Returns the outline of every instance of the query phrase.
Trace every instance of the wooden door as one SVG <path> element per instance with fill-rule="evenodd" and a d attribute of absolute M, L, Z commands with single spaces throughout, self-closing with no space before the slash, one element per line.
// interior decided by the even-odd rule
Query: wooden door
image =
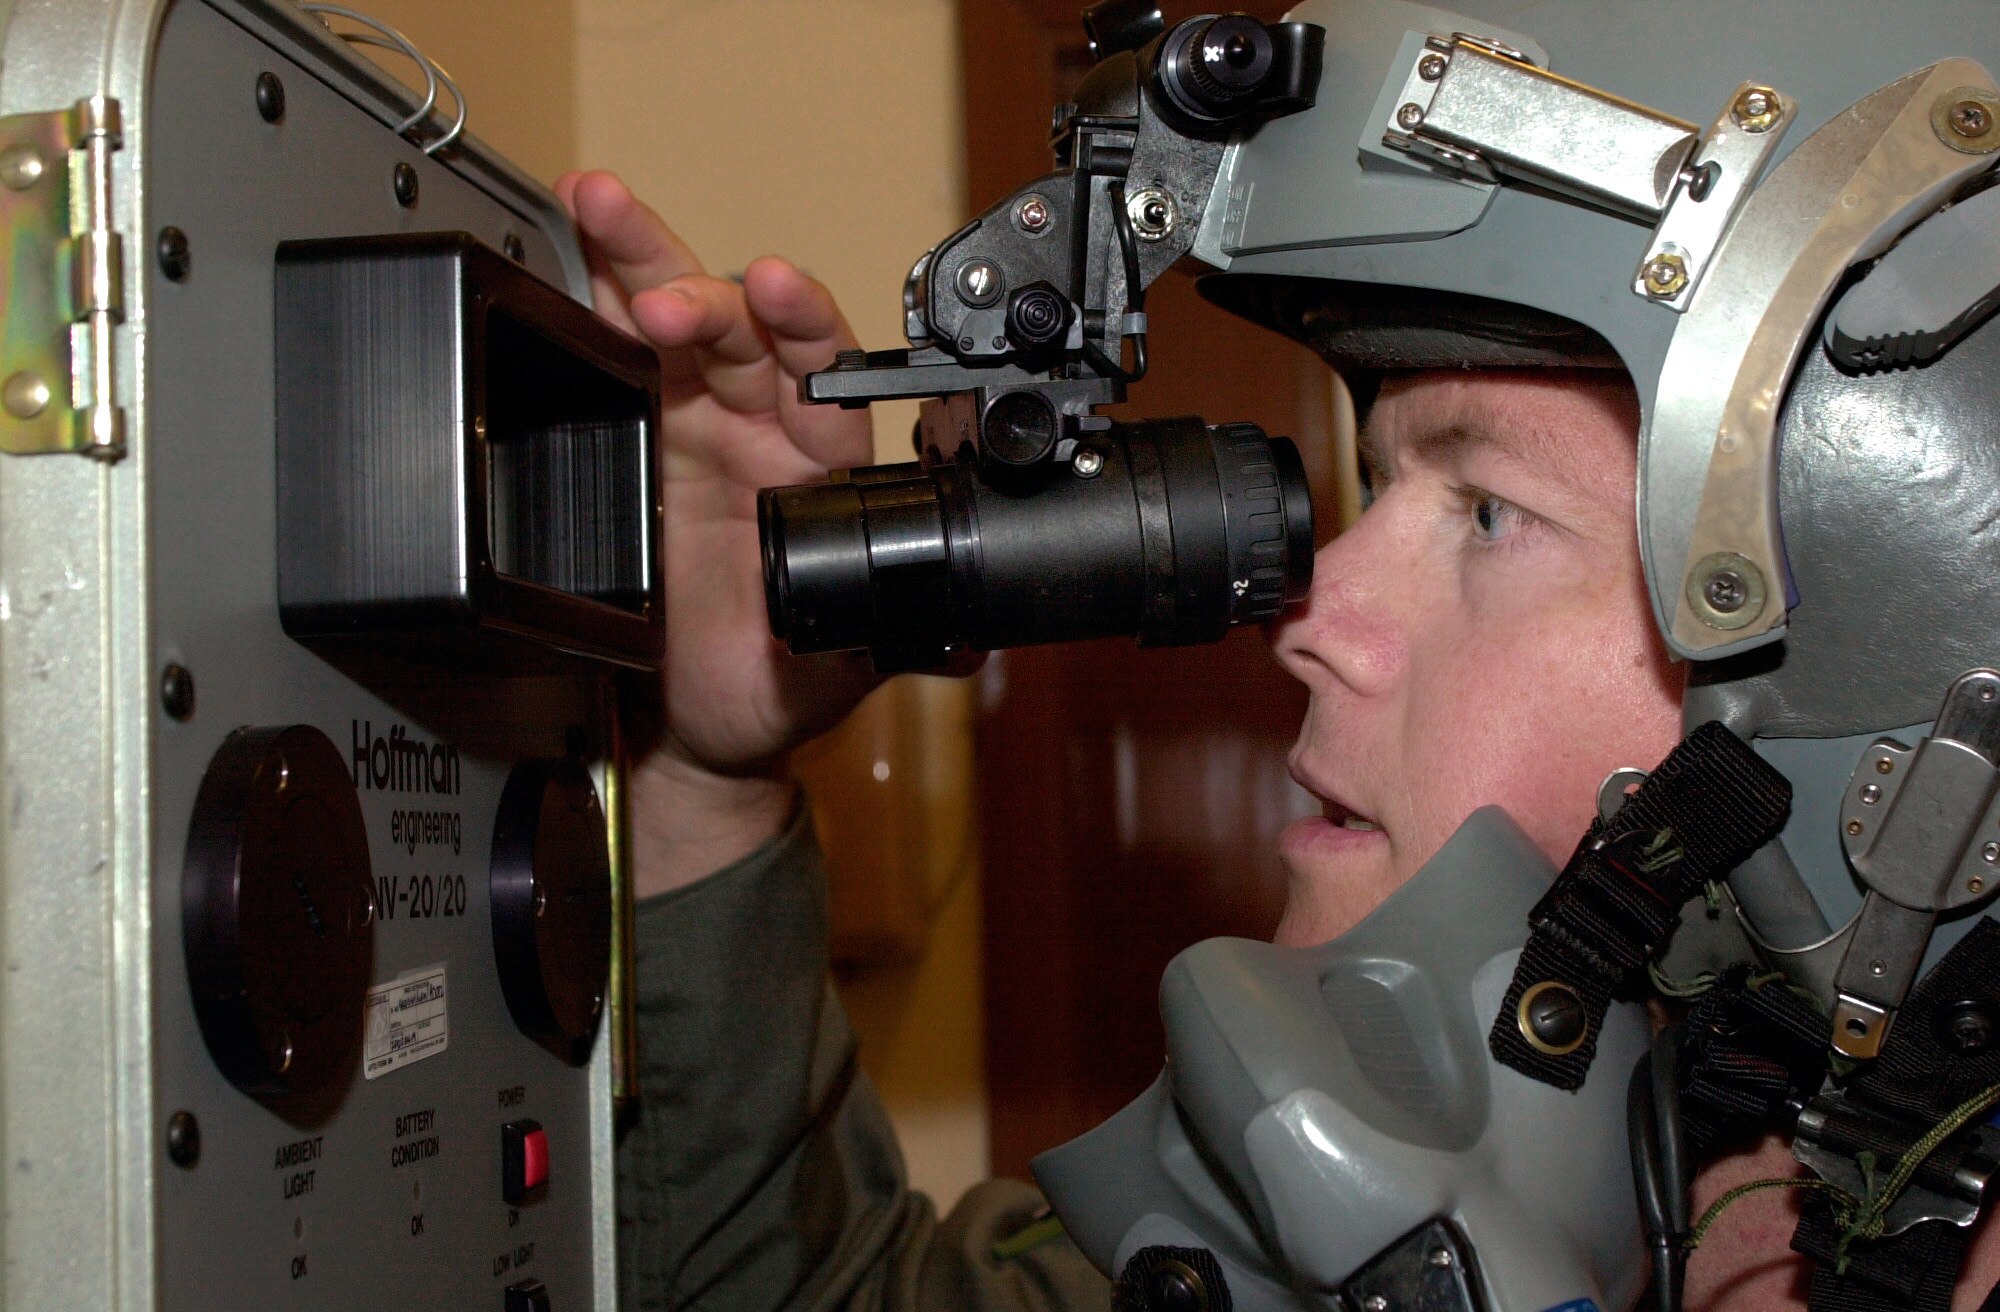
<path fill-rule="evenodd" d="M 1272 850 L 1278 829 L 1313 806 L 1286 774 L 1285 759 L 1305 704 L 1304 689 L 1279 671 L 1260 632 L 1242 629 L 1217 646 L 1142 652 L 1126 640 L 1000 653 L 984 676 L 976 746 L 983 889 L 986 1046 L 994 1173 L 1025 1178 L 1029 1158 L 1094 1126 L 1139 1093 L 1159 1072 L 1162 1050 L 1156 988 L 1164 965 L 1184 946 L 1213 935 L 1269 936 L 1283 904 L 1283 878 Z M 1177 271 L 1149 292 L 1152 368 L 1121 412 L 1124 418 L 1199 413 L 1212 423 L 1248 420 L 1297 439 L 1309 463 L 1323 520 L 1332 518 L 1331 375 L 1310 352 L 1213 309 Z M 1089 64 L 1075 0 L 960 0 L 970 211 L 976 213 L 1052 167 L 1045 136 L 1051 107 L 1065 99 Z M 1169 23 L 1202 10 L 1189 3 L 1163 3 Z M 1243 5 L 1267 20 L 1280 16 L 1277 3 Z"/>

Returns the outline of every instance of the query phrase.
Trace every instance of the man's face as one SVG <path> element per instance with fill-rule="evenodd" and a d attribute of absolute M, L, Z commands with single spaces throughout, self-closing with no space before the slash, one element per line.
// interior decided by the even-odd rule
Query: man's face
<path fill-rule="evenodd" d="M 1682 677 L 1656 634 L 1642 578 L 1634 524 L 1637 405 L 1628 382 L 1597 370 L 1417 371 L 1386 382 L 1361 440 L 1375 500 L 1357 523 L 1318 553 L 1310 600 L 1275 630 L 1278 659 L 1310 689 L 1310 705 L 1291 759 L 1292 775 L 1324 803 L 1324 814 L 1288 826 L 1279 843 L 1290 891 L 1276 941 L 1297 945 L 1325 942 L 1354 926 L 1433 855 L 1475 808 L 1500 803 L 1557 864 L 1566 859 L 1593 817 L 1597 786 L 1612 768 L 1653 766 L 1679 741 Z"/>

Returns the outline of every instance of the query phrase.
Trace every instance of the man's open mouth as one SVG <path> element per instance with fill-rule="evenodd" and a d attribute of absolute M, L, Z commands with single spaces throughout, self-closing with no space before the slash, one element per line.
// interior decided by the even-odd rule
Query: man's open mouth
<path fill-rule="evenodd" d="M 1380 825 L 1339 802 L 1323 799 L 1323 815 L 1330 821 L 1340 827 L 1351 830 L 1376 832 L 1380 830 Z"/>

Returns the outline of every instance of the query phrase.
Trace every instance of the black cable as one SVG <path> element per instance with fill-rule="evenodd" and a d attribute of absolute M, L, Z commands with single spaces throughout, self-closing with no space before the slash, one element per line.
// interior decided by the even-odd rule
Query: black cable
<path fill-rule="evenodd" d="M 1673 1188 L 1662 1161 L 1658 1111 L 1655 1100 L 1654 1056 L 1651 1052 L 1640 1057 L 1628 1082 L 1627 1111 L 1628 1143 L 1640 1216 L 1650 1252 L 1653 1276 L 1649 1287 L 1655 1312 L 1680 1312 L 1685 1266 L 1685 1247 L 1674 1225 L 1676 1206 L 1672 1199 Z M 1686 1211 L 1684 1189 L 1678 1210 Z"/>
<path fill-rule="evenodd" d="M 1653 1125 L 1659 1171 L 1659 1189 L 1663 1197 L 1667 1235 L 1670 1244 L 1668 1265 L 1661 1279 L 1660 1306 L 1663 1312 L 1678 1312 L 1683 1298 L 1688 1251 L 1686 1242 L 1690 1224 L 1690 1190 L 1691 1178 L 1678 1081 L 1679 1049 L 1683 1028 L 1677 1025 L 1664 1028 L 1655 1036 L 1650 1057 L 1651 1100 L 1654 1108 Z"/>
<path fill-rule="evenodd" d="M 1112 182 L 1108 189 L 1113 211 L 1112 217 L 1123 261 L 1125 280 L 1125 297 L 1128 314 L 1140 315 L 1144 314 L 1145 294 L 1141 278 L 1136 236 L 1128 211 L 1123 182 Z M 1149 365 L 1146 333 L 1142 330 L 1128 335 L 1133 344 L 1133 368 L 1127 372 L 1121 364 L 1115 369 L 1125 383 L 1136 382 L 1146 375 Z"/>

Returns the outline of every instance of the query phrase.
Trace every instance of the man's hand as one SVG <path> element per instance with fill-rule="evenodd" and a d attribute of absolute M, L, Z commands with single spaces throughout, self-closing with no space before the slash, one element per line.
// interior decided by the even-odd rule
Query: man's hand
<path fill-rule="evenodd" d="M 867 413 L 800 404 L 796 382 L 856 343 L 828 290 L 784 260 L 768 256 L 749 265 L 740 284 L 705 273 L 692 251 L 614 175 L 596 172 L 562 176 L 554 188 L 579 225 L 599 313 L 658 349 L 663 381 L 661 456 L 665 479 L 667 644 L 661 742 L 635 772 L 634 818 L 641 895 L 686 883 L 748 852 L 778 830 L 793 804 L 783 765 L 791 749 L 840 721 L 876 683 L 864 654 L 793 658 L 769 635 L 756 516 L 758 488 L 816 480 L 832 469 L 871 461 L 871 426 Z"/>

